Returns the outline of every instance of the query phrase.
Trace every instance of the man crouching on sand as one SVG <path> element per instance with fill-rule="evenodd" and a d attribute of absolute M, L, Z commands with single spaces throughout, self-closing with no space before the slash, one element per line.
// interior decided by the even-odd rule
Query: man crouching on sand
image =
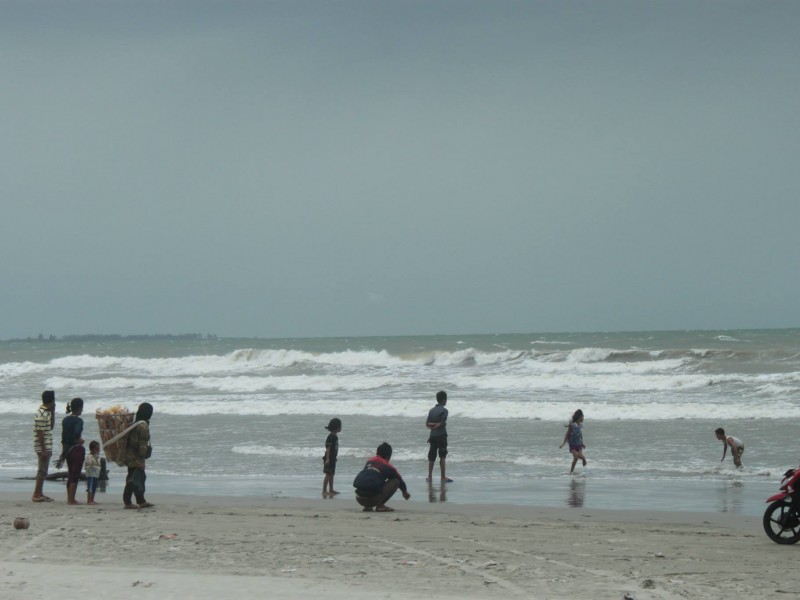
<path fill-rule="evenodd" d="M 375 512 L 390 512 L 395 510 L 384 505 L 399 488 L 407 501 L 410 497 L 406 485 L 401 476 L 394 466 L 389 463 L 392 453 L 392 447 L 384 441 L 376 450 L 376 456 L 369 459 L 364 468 L 356 477 L 353 482 L 357 502 L 364 507 L 363 511 L 372 511 L 374 506 Z"/>

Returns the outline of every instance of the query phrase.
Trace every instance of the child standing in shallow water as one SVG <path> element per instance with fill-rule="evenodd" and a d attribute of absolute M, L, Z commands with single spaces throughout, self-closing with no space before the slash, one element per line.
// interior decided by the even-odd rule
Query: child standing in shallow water
<path fill-rule="evenodd" d="M 581 409 L 578 409 L 573 415 L 569 424 L 567 425 L 568 429 L 565 433 L 564 439 L 560 446 L 562 447 L 569 442 L 569 449 L 573 459 L 570 470 L 571 475 L 573 472 L 578 460 L 582 460 L 584 468 L 587 463 L 583 453 L 584 446 L 582 436 L 582 428 L 584 417 Z"/>
<path fill-rule="evenodd" d="M 337 418 L 332 418 L 326 428 L 329 432 L 325 444 L 325 450 L 323 470 L 324 475 L 322 497 L 332 497 L 340 493 L 333 489 L 334 478 L 338 453 L 338 434 L 341 430 L 342 426 L 341 420 Z"/>
<path fill-rule="evenodd" d="M 85 460 L 84 464 L 87 478 L 87 505 L 93 505 L 97 504 L 94 500 L 95 495 L 98 485 L 101 470 L 100 453 L 100 446 L 98 441 L 91 441 L 89 447 L 89 453 Z"/>

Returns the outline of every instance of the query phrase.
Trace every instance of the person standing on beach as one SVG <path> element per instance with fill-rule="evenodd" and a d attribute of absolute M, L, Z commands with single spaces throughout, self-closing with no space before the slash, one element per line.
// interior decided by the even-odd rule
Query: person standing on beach
<path fill-rule="evenodd" d="M 323 469 L 324 477 L 322 494 L 324 498 L 329 496 L 332 497 L 340 493 L 332 488 L 335 474 L 338 451 L 338 433 L 341 431 L 342 425 L 340 418 L 332 418 L 326 428 L 330 432 L 325 443 L 325 454 L 323 458 Z"/>
<path fill-rule="evenodd" d="M 87 505 L 93 505 L 97 504 L 94 500 L 101 471 L 100 445 L 98 441 L 94 440 L 89 443 L 89 453 L 86 457 L 85 461 L 87 489 Z"/>
<path fill-rule="evenodd" d="M 734 463 L 737 468 L 741 468 L 742 466 L 741 460 L 745 447 L 743 442 L 734 436 L 726 435 L 723 428 L 718 428 L 714 431 L 718 440 L 723 441 L 724 447 L 721 462 L 725 459 L 728 447 L 730 447 Z"/>
<path fill-rule="evenodd" d="M 145 500 L 145 462 L 151 453 L 149 425 L 149 421 L 153 413 L 153 407 L 148 403 L 141 403 L 137 410 L 134 422 L 139 424 L 127 435 L 126 450 L 124 462 L 128 469 L 125 487 L 123 493 L 123 500 L 126 509 L 134 509 L 149 508 L 155 506 Z M 136 497 L 136 504 L 132 504 L 132 496 Z"/>
<path fill-rule="evenodd" d="M 428 476 L 426 481 L 431 482 L 434 465 L 438 453 L 440 465 L 441 482 L 453 482 L 446 475 L 446 457 L 448 453 L 448 436 L 446 428 L 446 424 L 448 416 L 448 412 L 445 406 L 447 402 L 447 394 L 443 391 L 439 391 L 436 395 L 437 404 L 429 411 L 425 426 L 430 430 L 428 441 L 429 446 L 428 457 Z"/>
<path fill-rule="evenodd" d="M 363 508 L 365 512 L 374 510 L 378 512 L 393 512 L 392 508 L 385 506 L 385 504 L 399 488 L 405 500 L 411 498 L 403 479 L 397 470 L 389 461 L 392 454 L 392 446 L 384 442 L 376 449 L 376 455 L 368 460 L 363 469 L 356 477 L 353 482 L 357 501 Z"/>
<path fill-rule="evenodd" d="M 80 416 L 83 409 L 83 399 L 75 398 L 67 403 L 66 410 L 67 415 L 62 422 L 62 450 L 61 457 L 65 458 L 68 470 L 67 487 L 67 503 L 71 505 L 83 504 L 75 499 L 77 488 L 80 478 L 85 456 L 84 440 L 82 439 L 83 421 Z"/>
<path fill-rule="evenodd" d="M 567 432 L 565 432 L 564 439 L 560 446 L 561 449 L 565 444 L 569 443 L 569 450 L 573 457 L 573 459 L 570 470 L 570 474 L 572 474 L 579 458 L 584 466 L 588 465 L 583 453 L 585 446 L 583 443 L 582 432 L 584 417 L 581 409 L 576 410 L 567 426 Z"/>
<path fill-rule="evenodd" d="M 45 390 L 41 396 L 42 402 L 34 415 L 34 449 L 37 455 L 38 462 L 35 483 L 35 488 L 31 500 L 35 502 L 51 502 L 53 498 L 43 495 L 43 485 L 48 472 L 53 447 L 52 436 L 55 420 L 55 395 L 53 390 Z"/>

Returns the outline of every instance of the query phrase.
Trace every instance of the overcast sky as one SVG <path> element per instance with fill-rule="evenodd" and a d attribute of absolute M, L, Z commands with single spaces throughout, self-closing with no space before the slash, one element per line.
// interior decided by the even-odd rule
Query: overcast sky
<path fill-rule="evenodd" d="M 800 231 L 800 3 L 792 1 L 388 1 L 1 1 L 0 6 L 0 338 L 54 334 L 211 332 L 223 336 L 305 336 L 777 327 L 800 326 Z"/>

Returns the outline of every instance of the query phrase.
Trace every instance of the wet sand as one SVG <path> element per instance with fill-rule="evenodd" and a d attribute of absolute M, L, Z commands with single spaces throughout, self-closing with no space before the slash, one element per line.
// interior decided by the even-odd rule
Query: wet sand
<path fill-rule="evenodd" d="M 125 510 L 112 496 L 103 496 L 101 506 L 66 506 L 62 490 L 51 494 L 56 502 L 35 505 L 24 492 L 4 493 L 0 503 L 0 584 L 3 599 L 16 600 L 57 597 L 66 600 L 108 595 L 117 599 L 214 598 L 362 599 L 501 598 L 572 599 L 577 598 L 692 598 L 696 599 L 788 597 L 797 592 L 793 574 L 800 555 L 800 546 L 780 547 L 765 537 L 758 517 L 705 513 L 634 511 L 408 502 L 392 498 L 393 513 L 363 513 L 348 491 L 332 500 L 161 495 L 155 491 L 148 498 L 158 506 L 144 510 Z M 27 517 L 31 524 L 28 530 L 14 530 L 14 517 Z"/>

